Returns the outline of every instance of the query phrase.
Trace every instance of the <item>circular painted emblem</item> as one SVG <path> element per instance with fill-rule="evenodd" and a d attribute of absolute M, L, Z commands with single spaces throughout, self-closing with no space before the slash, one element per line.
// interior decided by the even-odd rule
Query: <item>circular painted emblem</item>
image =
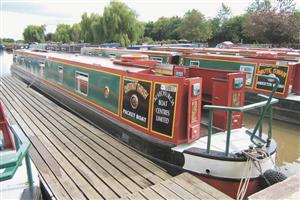
<path fill-rule="evenodd" d="M 104 90 L 104 94 L 103 92 L 105 98 L 108 98 L 110 93 L 109 94 L 110 90 L 109 92 L 109 87 L 107 86 L 105 86 Z"/>
<path fill-rule="evenodd" d="M 133 94 L 130 98 L 130 104 L 133 109 L 136 109 L 138 106 L 139 102 L 137 101 L 139 101 L 137 95 Z"/>

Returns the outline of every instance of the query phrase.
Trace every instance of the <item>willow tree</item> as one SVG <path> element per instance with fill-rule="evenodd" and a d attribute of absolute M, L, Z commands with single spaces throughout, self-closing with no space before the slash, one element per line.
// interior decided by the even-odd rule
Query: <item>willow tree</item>
<path fill-rule="evenodd" d="M 186 39 L 193 42 L 198 41 L 206 41 L 211 38 L 212 34 L 211 27 L 210 29 L 210 24 L 205 18 L 203 14 L 198 11 L 194 9 L 187 12 L 186 12 L 183 18 L 181 23 L 177 29 L 177 31 L 181 39 Z"/>
<path fill-rule="evenodd" d="M 45 30 L 46 26 L 44 25 L 39 25 L 41 26 L 35 25 L 28 25 L 24 30 L 23 35 L 25 42 L 45 42 Z"/>
<path fill-rule="evenodd" d="M 55 35 L 55 39 L 57 42 L 68 43 L 71 41 L 71 26 L 67 24 L 58 24 L 56 28 Z"/>
<path fill-rule="evenodd" d="M 100 26 L 98 26 L 103 28 L 100 32 L 106 40 L 108 42 L 120 42 L 122 46 L 126 46 L 130 43 L 131 44 L 136 42 L 139 38 L 143 36 L 143 25 L 137 20 L 137 16 L 136 12 L 131 9 L 124 3 L 116 1 L 112 1 L 108 7 L 105 7 L 102 19 L 99 20 Z"/>

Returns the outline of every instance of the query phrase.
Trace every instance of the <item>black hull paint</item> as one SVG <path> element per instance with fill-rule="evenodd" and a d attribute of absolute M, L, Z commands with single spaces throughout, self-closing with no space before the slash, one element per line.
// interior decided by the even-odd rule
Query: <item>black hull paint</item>
<path fill-rule="evenodd" d="M 61 105 L 85 120 L 99 127 L 107 133 L 111 135 L 124 143 L 128 144 L 128 146 L 147 157 L 165 168 L 171 172 L 176 174 L 182 172 L 183 172 L 184 158 L 183 154 L 172 150 L 171 148 L 175 146 L 174 144 L 165 143 L 160 141 L 156 139 L 153 139 L 143 133 L 136 130 L 124 124 L 117 121 L 108 115 L 102 112 L 97 110 L 86 104 L 67 94 L 62 92 L 55 88 L 50 86 L 43 81 L 39 79 L 37 79 L 32 75 L 15 66 L 12 66 L 11 70 L 13 75 L 16 75 L 24 81 L 31 85 L 36 89 L 57 102 L 57 103 Z"/>

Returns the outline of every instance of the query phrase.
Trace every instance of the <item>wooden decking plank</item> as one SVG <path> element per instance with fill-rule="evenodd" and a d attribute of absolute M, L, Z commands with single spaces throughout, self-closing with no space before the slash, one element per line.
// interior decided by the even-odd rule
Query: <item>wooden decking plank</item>
<path fill-rule="evenodd" d="M 23 119 L 15 109 L 8 109 L 8 112 L 11 112 L 11 114 L 15 119 L 26 134 L 34 148 L 36 148 L 39 153 L 44 152 L 48 152 L 41 155 L 41 156 L 51 171 L 56 177 L 64 188 L 65 188 L 66 192 L 71 191 L 73 192 L 69 194 L 72 198 L 80 198 L 85 199 L 85 197 L 81 194 L 79 190 L 72 181 L 65 173 L 63 169 L 52 168 L 54 167 L 56 161 L 53 159 L 51 155 L 43 145 L 37 145 L 41 142 L 34 136 L 34 134 L 27 124 L 23 120 Z M 14 103 L 14 101 L 8 101 L 4 98 L 1 98 L 5 105 L 9 105 Z M 65 192 L 53 190 L 55 191 L 52 191 L 59 194 L 62 193 L 62 194 Z M 7 97 L 8 96 L 2 95 L 3 97 Z M 43 170 L 40 172 L 44 172 Z M 52 183 L 51 180 L 50 183 Z"/>
<path fill-rule="evenodd" d="M 85 180 L 82 176 L 80 176 L 73 166 L 69 163 L 66 160 L 60 153 L 52 144 L 52 143 L 47 140 L 45 136 L 41 133 L 39 128 L 35 125 L 38 124 L 41 126 L 43 125 L 40 123 L 38 118 L 33 118 L 35 119 L 31 121 L 30 117 L 26 120 L 24 120 L 33 131 L 34 133 L 38 133 L 40 134 L 36 134 L 43 144 L 48 144 L 47 148 L 59 163 L 63 165 L 65 169 L 69 169 L 65 172 L 67 172 L 71 178 L 75 178 L 77 180 L 73 182 L 75 182 L 81 190 L 86 191 L 86 193 L 87 197 L 92 199 L 97 198 L 101 199 L 101 197 Z M 19 105 L 14 107 L 22 116 L 22 118 L 29 116 L 34 117 L 23 105 L 16 97 L 15 102 Z"/>
<path fill-rule="evenodd" d="M 212 200 L 217 198 L 213 197 L 213 194 L 209 194 L 202 190 L 201 188 L 201 190 L 193 184 L 190 184 L 180 177 L 182 176 L 180 174 L 179 176 L 173 177 L 172 180 L 173 181 L 191 193 L 199 199 L 203 199 L 204 200 L 208 199 Z"/>
<path fill-rule="evenodd" d="M 197 199 L 197 197 L 193 195 L 186 190 L 182 187 L 178 185 L 174 182 L 173 183 L 172 179 L 170 179 L 161 183 L 163 185 L 171 191 L 175 193 L 177 194 L 175 195 L 177 195 L 183 199 Z"/>
<path fill-rule="evenodd" d="M 82 173 L 83 171 L 85 176 L 86 174 L 86 179 L 88 179 L 91 183 L 91 185 L 97 185 L 99 189 L 98 191 L 102 194 L 107 198 L 116 198 L 116 195 L 104 184 L 97 178 L 95 174 L 91 173 L 84 165 L 84 164 L 79 161 L 74 154 L 71 153 L 67 151 L 63 145 L 64 144 L 60 144 L 60 148 L 64 150 L 65 156 L 65 157 L 69 158 L 72 157 L 74 162 L 76 162 L 76 168 L 79 168 Z M 43 124 L 39 124 L 39 127 L 46 127 L 57 133 L 57 132 L 61 133 L 59 131 L 52 126 L 50 126 L 49 122 L 39 113 L 33 110 L 32 106 L 31 108 L 31 112 L 35 113 L 37 116 L 36 117 L 40 119 Z M 59 141 L 54 137 L 55 138 L 49 138 L 53 135 L 51 134 L 46 134 L 46 135 L 52 142 L 54 139 L 53 143 L 57 145 L 61 141 Z M 70 142 L 67 141 L 63 141 L 65 145 L 70 145 Z M 29 106 L 26 102 L 25 98 L 23 102 L 23 103 Z M 70 148 L 77 149 L 75 145 Z M 57 136 L 60 137 L 64 137 L 61 135 Z M 46 123 L 46 126 L 43 125 Z M 124 194 L 128 194 L 128 191 L 127 193 Z M 43 113 L 46 114 L 46 112 Z M 120 192 L 122 191 L 121 189 Z"/>
<path fill-rule="evenodd" d="M 150 187 L 161 196 L 166 199 L 170 199 L 174 200 L 183 199 L 181 198 L 177 195 L 161 184 L 157 184 Z"/>
<path fill-rule="evenodd" d="M 202 181 L 198 181 L 200 180 L 194 176 L 191 175 L 187 173 L 182 173 L 184 174 L 179 175 L 181 179 L 187 182 L 188 184 L 196 186 L 196 187 L 204 192 L 208 193 L 209 194 L 215 198 L 218 199 L 233 199 L 228 196 L 215 188 L 206 183 Z"/>
<path fill-rule="evenodd" d="M 137 193 L 132 194 L 126 197 L 132 200 L 148 200 L 146 198 L 142 196 L 139 192 L 135 192 Z"/>
<path fill-rule="evenodd" d="M 69 134 L 68 130 L 62 127 L 57 127 L 59 128 L 60 132 L 59 132 L 58 129 L 53 125 L 56 124 L 57 124 L 55 120 L 53 123 L 53 118 L 52 120 L 50 116 L 49 117 L 45 111 L 44 113 L 45 116 L 43 116 L 47 119 L 46 122 L 44 119 L 44 124 L 45 122 L 47 127 L 50 127 L 51 131 L 55 130 L 56 134 L 58 134 L 60 135 L 56 136 L 61 139 L 64 139 L 62 142 L 67 145 L 72 145 L 67 138 L 65 138 L 65 135 Z M 128 187 L 133 184 L 127 181 L 129 180 L 123 175 L 123 177 L 116 177 L 119 179 L 124 182 L 124 184 Z M 92 158 L 96 156 L 96 160 L 99 160 L 99 156 L 98 155 L 98 159 L 95 151 L 90 151 L 89 154 L 92 154 Z M 113 187 L 117 186 L 117 183 L 110 180 L 113 180 L 111 179 L 110 178 L 109 185 L 110 183 Z M 122 195 L 128 194 L 128 192 L 122 193 L 122 188 L 118 188 L 118 192 Z M 134 187 L 135 187 L 133 191 L 137 191 L 141 188 L 135 185 Z M 112 173 L 115 175 L 117 173 L 121 174 L 120 173 L 120 172 L 113 171 Z M 92 160 L 86 160 L 83 162 L 88 163 L 92 162 L 90 161 Z M 113 168 L 112 167 L 110 164 L 106 167 L 109 169 Z M 32 111 L 38 115 L 42 112 L 36 112 L 32 110 Z M 76 146 L 71 146 L 70 149 L 72 149 L 76 148 Z M 47 120 L 48 120 L 52 121 L 53 124 L 50 124 Z M 102 166 L 106 161 L 102 161 L 104 162 L 100 162 Z M 43 119 L 42 115 L 38 117 L 41 119 Z M 102 177 L 108 177 L 108 175 L 106 174 Z M 59 133 L 63 131 L 63 135 Z M 78 139 L 77 142 L 80 142 Z M 71 137 L 73 137 L 72 135 L 71 133 Z M 96 155 L 93 155 L 94 153 Z M 78 151 L 77 154 L 78 156 Z M 100 148 L 99 150 L 101 150 Z"/>
<path fill-rule="evenodd" d="M 65 189 L 61 186 L 61 184 L 54 175 L 49 168 L 42 159 L 38 152 L 37 151 L 34 147 L 31 147 L 30 150 L 30 155 L 35 165 L 40 173 L 40 176 L 47 182 L 47 186 L 49 187 L 53 194 L 56 199 L 66 199 L 64 200 L 71 199 L 71 198 L 67 193 Z"/>
<path fill-rule="evenodd" d="M 151 189 L 151 187 L 144 189 L 139 192 L 141 194 L 147 199 L 163 200 L 164 198 L 158 194 L 158 193 Z"/>
<path fill-rule="evenodd" d="M 146 169 L 142 167 L 131 159 L 127 159 L 129 158 L 126 156 L 120 156 L 121 154 L 121 152 L 116 150 L 117 149 L 113 148 L 109 145 L 101 140 L 92 133 L 86 129 L 85 129 L 82 127 L 79 128 L 79 129 L 84 132 L 85 135 L 89 135 L 93 141 L 101 142 L 100 145 L 101 147 L 105 147 L 107 151 L 108 151 L 113 154 L 122 161 L 131 167 L 131 168 L 137 170 L 135 171 L 140 173 L 140 174 L 154 183 L 159 182 L 162 180 L 161 178 L 157 177 L 157 175 L 149 171 L 145 170 Z M 65 123 L 63 124 L 69 127 L 67 128 L 70 128 L 70 126 Z M 55 112 L 54 110 L 53 114 Z M 50 115 L 52 113 L 51 111 Z M 63 119 L 66 120 L 66 118 Z M 97 134 L 99 131 L 98 129 L 98 131 Z M 165 174 L 167 173 L 162 173 Z M 47 104 L 46 106 L 48 106 Z M 67 119 L 69 119 L 68 117 Z M 59 119 L 58 121 L 60 121 Z M 82 124 L 81 122 L 80 124 Z M 104 146 L 105 145 L 107 146 Z"/>

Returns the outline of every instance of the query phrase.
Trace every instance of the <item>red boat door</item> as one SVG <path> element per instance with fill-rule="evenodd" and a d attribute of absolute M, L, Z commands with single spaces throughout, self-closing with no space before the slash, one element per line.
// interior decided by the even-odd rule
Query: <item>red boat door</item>
<path fill-rule="evenodd" d="M 212 97 L 212 104 L 220 106 L 239 107 L 244 105 L 245 91 L 245 74 L 241 73 L 229 73 L 226 78 L 213 78 Z M 213 111 L 213 125 L 226 131 L 227 127 L 228 116 L 226 111 Z M 232 128 L 238 128 L 242 127 L 243 114 L 239 112 L 232 112 Z"/>
<path fill-rule="evenodd" d="M 187 79 L 189 80 L 188 89 L 188 107 L 187 128 L 187 134 L 188 132 L 187 142 L 190 143 L 200 137 L 200 129 L 201 115 L 202 87 L 202 78 L 196 77 L 194 78 Z"/>

